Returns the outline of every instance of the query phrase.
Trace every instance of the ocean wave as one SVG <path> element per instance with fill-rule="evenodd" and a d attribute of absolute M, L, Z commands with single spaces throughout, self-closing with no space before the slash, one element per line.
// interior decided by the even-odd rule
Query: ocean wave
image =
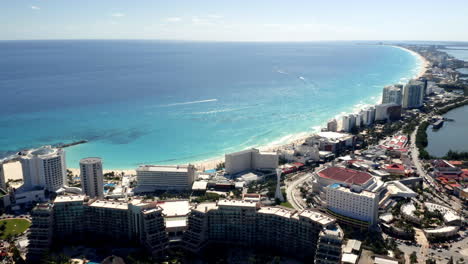
<path fill-rule="evenodd" d="M 162 105 L 162 107 L 166 107 L 182 105 L 197 104 L 202 103 L 215 102 L 219 100 L 217 99 L 205 99 L 207 100 L 202 100 L 194 101 L 184 102 L 174 103 L 170 104 Z"/>
<path fill-rule="evenodd" d="M 275 147 L 290 143 L 291 142 L 301 139 L 309 135 L 311 133 L 309 132 L 300 132 L 298 133 L 294 133 L 286 135 L 275 140 L 274 140 L 265 146 L 266 148 L 271 147 Z"/>
<path fill-rule="evenodd" d="M 194 112 L 190 114 L 197 115 L 204 115 L 220 113 L 226 112 L 230 112 L 237 111 L 250 108 L 251 107 L 245 107 L 241 108 L 229 108 L 216 110 L 200 112 Z"/>

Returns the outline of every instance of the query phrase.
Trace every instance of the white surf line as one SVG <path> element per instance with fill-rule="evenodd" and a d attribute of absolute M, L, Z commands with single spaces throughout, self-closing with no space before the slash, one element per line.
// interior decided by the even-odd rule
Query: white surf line
<path fill-rule="evenodd" d="M 196 104 L 201 103 L 214 102 L 219 100 L 217 99 L 209 99 L 205 100 L 194 101 L 186 102 L 176 103 L 164 105 L 165 106 L 174 106 L 181 105 Z"/>
<path fill-rule="evenodd" d="M 275 72 L 282 74 L 288 75 L 288 73 L 284 71 L 280 70 L 278 70 Z"/>

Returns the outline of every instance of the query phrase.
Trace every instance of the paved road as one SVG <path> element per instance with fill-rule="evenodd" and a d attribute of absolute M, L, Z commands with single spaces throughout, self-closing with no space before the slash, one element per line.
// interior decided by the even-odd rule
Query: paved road
<path fill-rule="evenodd" d="M 410 143 L 411 157 L 412 161 L 419 175 L 424 178 L 424 185 L 434 190 L 436 187 L 440 188 L 438 183 L 429 175 L 426 172 L 423 168 L 421 161 L 419 158 L 419 151 L 416 145 L 416 134 L 418 130 L 419 126 L 417 126 L 411 135 L 411 145 Z M 444 196 L 444 194 L 437 190 L 434 191 L 434 196 L 447 205 L 451 206 L 453 208 L 458 211 L 461 207 L 459 203 L 449 201 L 451 200 L 448 197 Z M 428 119 L 422 119 L 421 123 L 427 120 Z"/>
<path fill-rule="evenodd" d="M 435 183 L 433 179 L 425 172 L 419 159 L 419 153 L 418 149 L 416 145 L 416 134 L 419 128 L 419 126 L 417 126 L 411 135 L 410 141 L 411 141 L 410 147 L 411 151 L 411 156 L 413 163 L 415 166 L 419 175 L 425 179 L 425 181 L 431 185 L 430 187 L 434 187 Z M 425 120 L 420 121 L 424 123 Z"/>
<path fill-rule="evenodd" d="M 310 179 L 310 173 L 312 172 L 308 172 L 303 174 L 298 174 L 294 180 L 286 183 L 287 187 L 286 191 L 287 197 L 287 198 L 290 204 L 297 210 L 302 210 L 307 206 L 303 200 L 302 199 L 300 195 L 299 187 L 308 179 Z"/>

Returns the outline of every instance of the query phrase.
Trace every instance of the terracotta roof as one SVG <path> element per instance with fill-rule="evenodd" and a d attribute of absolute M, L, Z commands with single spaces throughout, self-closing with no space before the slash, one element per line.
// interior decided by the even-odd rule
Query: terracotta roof
<path fill-rule="evenodd" d="M 403 165 L 397 164 L 391 164 L 389 166 L 388 164 L 385 168 L 387 169 L 398 170 L 403 170 L 405 169 Z"/>
<path fill-rule="evenodd" d="M 318 172 L 318 175 L 321 177 L 331 179 L 336 181 L 361 185 L 369 181 L 373 177 L 368 173 L 364 172 L 340 167 L 330 167 Z"/>

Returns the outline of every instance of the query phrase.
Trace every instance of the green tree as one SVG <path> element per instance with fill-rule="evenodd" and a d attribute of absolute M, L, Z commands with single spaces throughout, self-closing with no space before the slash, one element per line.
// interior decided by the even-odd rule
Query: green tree
<path fill-rule="evenodd" d="M 410 262 L 411 264 L 416 263 L 418 262 L 417 257 L 417 255 L 415 251 L 413 251 L 410 256 Z"/>
<path fill-rule="evenodd" d="M 218 171 L 224 169 L 225 165 L 225 163 L 223 162 L 219 163 L 216 165 L 216 170 Z"/>

